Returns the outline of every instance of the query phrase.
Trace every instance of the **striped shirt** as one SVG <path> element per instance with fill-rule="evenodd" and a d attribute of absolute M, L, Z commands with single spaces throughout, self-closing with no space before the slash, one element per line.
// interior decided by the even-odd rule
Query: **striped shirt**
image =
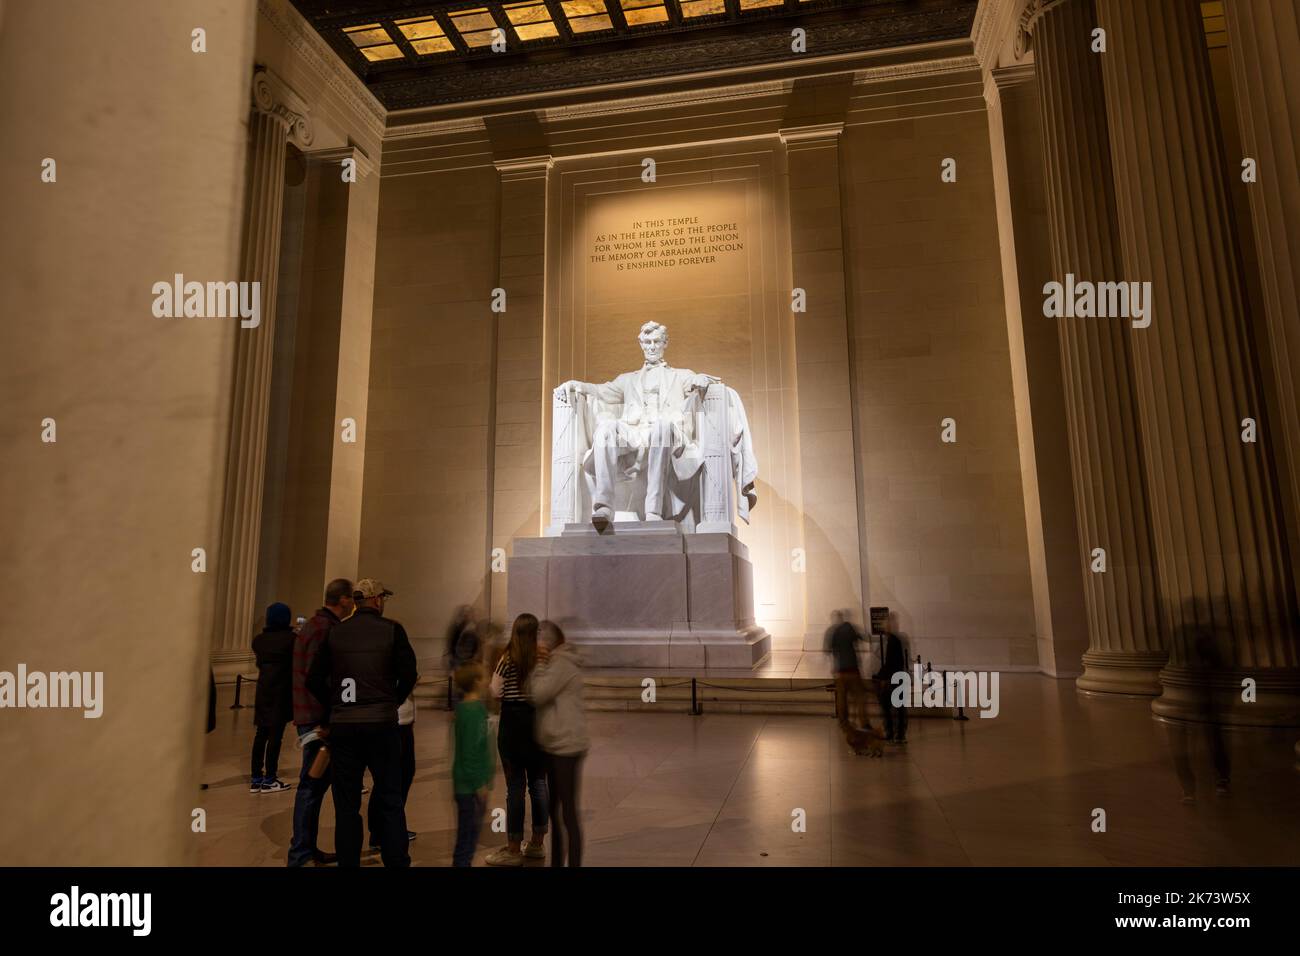
<path fill-rule="evenodd" d="M 502 677 L 501 699 L 509 701 L 526 701 L 527 698 L 523 692 L 519 669 L 507 653 L 500 659 L 494 673 Z"/>

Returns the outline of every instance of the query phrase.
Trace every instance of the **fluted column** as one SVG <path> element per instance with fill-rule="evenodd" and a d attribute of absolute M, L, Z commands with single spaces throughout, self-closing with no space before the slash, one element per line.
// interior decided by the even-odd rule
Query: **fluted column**
<path fill-rule="evenodd" d="M 1129 353 L 1131 335 L 1138 334 L 1124 318 L 1057 318 L 1075 500 L 1089 641 L 1077 687 L 1084 692 L 1159 695 L 1158 676 L 1166 657 L 1156 593 L 1153 552 L 1145 495 L 1137 407 Z M 1090 34 L 1096 23 L 1093 0 L 1059 0 L 1029 7 L 1038 17 L 1030 23 L 1039 87 L 1054 281 L 1065 283 L 1069 273 L 1078 281 L 1111 282 L 1126 280 L 1117 232 L 1102 79 L 1097 55 L 1090 51 Z M 1092 553 L 1098 547 L 1105 551 L 1105 571 L 1094 571 Z"/>
<path fill-rule="evenodd" d="M 263 495 L 286 153 L 289 140 L 304 149 L 312 142 L 312 129 L 301 101 L 273 74 L 263 68 L 253 76 L 253 108 L 249 125 L 249 159 L 240 280 L 260 283 L 260 323 L 254 327 L 237 326 L 222 530 L 217 556 L 218 586 L 214 625 L 213 665 L 219 677 L 227 677 L 245 667 L 251 659 Z"/>
<path fill-rule="evenodd" d="M 1292 570 L 1287 554 L 1277 485 L 1265 444 L 1240 441 L 1241 419 L 1262 417 L 1263 401 L 1245 312 L 1239 256 L 1233 241 L 1220 138 L 1199 6 L 1194 0 L 1098 0 L 1099 25 L 1105 29 L 1108 48 L 1102 59 L 1122 250 L 1129 277 L 1153 282 L 1149 327 L 1132 338 L 1163 611 L 1170 618 L 1170 662 L 1161 675 L 1163 690 L 1152 711 L 1164 718 L 1251 724 L 1300 723 L 1300 677 Z M 1255 679 L 1258 702 L 1242 701 L 1242 680 Z"/>
<path fill-rule="evenodd" d="M 1300 524 L 1300 319 L 1296 310 L 1300 299 L 1300 38 L 1300 0 L 1229 0 L 1225 5 L 1230 54 L 1245 156 L 1257 160 L 1257 181 L 1246 186 L 1252 214 L 1278 402 L 1278 417 L 1263 440 L 1281 458 L 1284 500 L 1291 508 L 1293 560 Z"/>

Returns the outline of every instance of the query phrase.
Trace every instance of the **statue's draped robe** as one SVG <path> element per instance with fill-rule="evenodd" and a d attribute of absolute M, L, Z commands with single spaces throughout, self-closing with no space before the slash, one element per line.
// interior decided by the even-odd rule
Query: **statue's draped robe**
<path fill-rule="evenodd" d="M 594 386 L 596 394 L 581 396 L 580 460 L 590 490 L 595 487 L 593 436 L 601 421 L 621 421 L 643 439 L 635 448 L 628 446 L 621 460 L 623 477 L 632 480 L 646 471 L 651 429 L 657 419 L 672 423 L 671 469 L 666 483 L 663 518 L 683 522 L 692 531 L 700 508 L 700 472 L 704 458 L 698 442 L 697 419 L 703 392 L 690 387 L 697 373 L 664 364 L 618 375 L 613 381 Z M 732 474 L 740 491 L 737 511 L 748 524 L 750 509 L 756 501 L 755 487 L 757 466 L 744 406 L 734 389 L 727 387 L 729 442 Z M 656 369 L 659 386 L 657 409 L 652 390 L 647 388 L 647 374 Z"/>

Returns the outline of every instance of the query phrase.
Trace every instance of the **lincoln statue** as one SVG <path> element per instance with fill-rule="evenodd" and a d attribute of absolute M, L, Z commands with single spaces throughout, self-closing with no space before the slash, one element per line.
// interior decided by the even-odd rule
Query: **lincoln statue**
<path fill-rule="evenodd" d="M 722 385 L 717 377 L 667 365 L 664 357 L 668 342 L 668 329 L 653 320 L 642 325 L 638 339 L 645 360 L 640 369 L 618 375 L 610 382 L 599 384 L 570 380 L 554 390 L 557 402 L 572 405 L 583 396 L 592 412 L 590 444 L 580 462 L 592 503 L 591 522 L 602 531 L 616 516 L 616 484 L 644 477 L 645 491 L 643 511 L 645 521 L 670 520 L 693 527 L 700 500 L 700 479 L 703 456 L 699 443 L 699 415 L 706 394 L 712 385 L 725 392 L 729 470 L 740 491 L 740 514 L 745 521 L 756 498 L 754 487 L 757 470 L 743 405 L 734 391 Z"/>

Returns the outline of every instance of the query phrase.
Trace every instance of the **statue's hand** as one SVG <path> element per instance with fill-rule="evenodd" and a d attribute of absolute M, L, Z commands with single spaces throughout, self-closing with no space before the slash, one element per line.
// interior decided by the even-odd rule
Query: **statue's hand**
<path fill-rule="evenodd" d="M 719 378 L 705 374 L 696 374 L 692 379 L 689 387 L 704 392 L 710 385 L 721 381 Z"/>
<path fill-rule="evenodd" d="M 583 383 L 576 380 L 570 380 L 555 388 L 554 393 L 555 397 L 567 404 L 571 404 L 574 396 L 579 395 L 583 393 Z"/>

